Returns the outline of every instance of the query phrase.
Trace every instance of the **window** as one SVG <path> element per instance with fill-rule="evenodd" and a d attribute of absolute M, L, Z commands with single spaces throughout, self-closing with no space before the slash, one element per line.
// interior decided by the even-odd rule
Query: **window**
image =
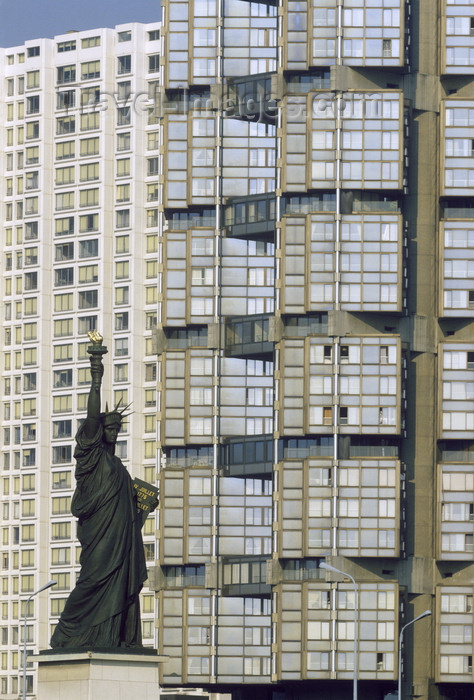
<path fill-rule="evenodd" d="M 37 363 L 37 353 L 36 348 L 25 348 L 24 353 L 24 364 L 25 366 L 36 365 Z"/>
<path fill-rule="evenodd" d="M 84 335 L 90 331 L 93 331 L 97 326 L 97 316 L 88 316 L 84 317 L 80 317 L 78 320 L 78 332 L 80 335 Z M 84 395 L 85 397 L 88 395 Z"/>
<path fill-rule="evenodd" d="M 55 219 L 55 235 L 69 235 L 74 233 L 74 217 L 65 217 L 67 218 Z"/>
<path fill-rule="evenodd" d="M 130 158 L 123 158 L 117 160 L 116 167 L 117 177 L 130 176 Z"/>
<path fill-rule="evenodd" d="M 80 165 L 80 182 L 86 181 L 99 180 L 99 162 L 94 163 L 89 163 Z"/>
<path fill-rule="evenodd" d="M 38 171 L 30 171 L 25 174 L 25 188 L 26 190 L 37 189 L 38 187 L 38 175 L 39 175 Z"/>
<path fill-rule="evenodd" d="M 76 41 L 74 40 L 70 40 L 72 41 L 67 41 L 61 42 L 57 44 L 57 49 L 58 53 L 62 52 L 66 52 L 76 50 Z"/>
<path fill-rule="evenodd" d="M 130 150 L 131 144 L 130 136 L 130 132 L 124 132 L 117 135 L 117 151 L 125 151 Z"/>
<path fill-rule="evenodd" d="M 63 91 L 58 91 L 56 95 L 57 95 L 56 100 L 56 105 L 57 109 L 66 109 L 71 108 L 75 106 L 75 90 L 65 90 Z"/>
<path fill-rule="evenodd" d="M 123 126 L 131 124 L 131 110 L 129 106 L 127 107 L 121 107 L 117 108 L 117 126 Z"/>
<path fill-rule="evenodd" d="M 98 280 L 98 265 L 87 265 L 79 267 L 79 280 L 78 280 L 80 284 L 89 283 L 96 283 Z"/>
<path fill-rule="evenodd" d="M 67 268 L 63 268 L 55 270 L 55 286 L 64 286 L 68 285 L 73 284 L 74 280 L 74 270 L 71 266 Z"/>
<path fill-rule="evenodd" d="M 67 260 L 72 260 L 74 257 L 74 243 L 70 242 L 71 243 L 59 243 L 54 246 L 54 258 L 56 261 Z M 54 310 L 59 311 L 59 308 Z M 64 294 L 60 296 L 65 296 Z"/>
<path fill-rule="evenodd" d="M 40 46 L 35 46 L 31 47 L 28 47 L 27 50 L 27 54 L 28 58 L 35 57 L 40 55 Z"/>
<path fill-rule="evenodd" d="M 332 425 L 332 407 L 323 407 L 323 425 Z"/>
<path fill-rule="evenodd" d="M 59 211 L 66 210 L 74 208 L 74 192 L 66 192 L 62 193 L 56 193 L 56 210 Z"/>
<path fill-rule="evenodd" d="M 26 139 L 29 140 L 35 139 L 39 138 L 39 123 L 38 121 L 34 121 L 32 122 L 27 122 L 26 127 Z"/>
<path fill-rule="evenodd" d="M 116 186 L 116 202 L 119 203 L 126 202 L 130 201 L 130 184 L 122 184 Z"/>
<path fill-rule="evenodd" d="M 75 132 L 75 116 L 69 116 L 57 118 L 56 123 L 56 134 L 61 135 L 70 134 Z"/>
<path fill-rule="evenodd" d="M 26 97 L 26 111 L 27 115 L 35 114 L 39 113 L 40 109 L 40 98 L 39 94 L 34 96 Z"/>
<path fill-rule="evenodd" d="M 129 243 L 130 243 L 128 235 L 121 235 L 116 237 L 116 253 L 119 254 L 125 254 L 129 252 Z"/>
<path fill-rule="evenodd" d="M 87 239 L 79 242 L 79 257 L 82 258 L 96 257 L 98 254 L 98 239 Z"/>
<path fill-rule="evenodd" d="M 160 31 L 158 30 L 153 30 L 148 32 L 148 40 L 150 41 L 154 41 L 159 40 L 160 36 Z"/>
<path fill-rule="evenodd" d="M 149 202 L 154 201 L 158 201 L 158 185 L 157 183 L 147 184 L 147 201 Z"/>
<path fill-rule="evenodd" d="M 74 166 L 67 166 L 69 167 L 56 168 L 55 175 L 55 184 L 59 186 L 73 184 L 75 179 L 75 170 Z"/>
<path fill-rule="evenodd" d="M 192 268 L 191 273 L 191 284 L 194 286 L 213 285 L 213 280 L 214 272 L 212 268 Z"/>
<path fill-rule="evenodd" d="M 81 90 L 81 107 L 92 106 L 92 107 L 99 104 L 101 100 L 101 92 L 100 87 L 95 86 L 91 86 Z"/>
<path fill-rule="evenodd" d="M 71 472 L 67 471 L 61 471 L 59 472 L 53 472 L 52 477 L 52 488 L 56 490 L 61 489 L 71 488 Z"/>
<path fill-rule="evenodd" d="M 73 345 L 69 343 L 64 345 L 55 345 L 53 349 L 53 362 L 68 362 L 72 361 L 73 357 Z M 36 364 L 36 360 L 33 362 L 32 360 L 31 364 Z"/>
<path fill-rule="evenodd" d="M 124 330 L 128 330 L 129 321 L 129 317 L 128 312 L 115 313 L 115 330 L 120 331 Z"/>
<path fill-rule="evenodd" d="M 66 565 L 70 564 L 70 547 L 63 547 L 59 548 L 53 548 L 51 551 L 51 565 Z M 64 603 L 65 601 L 61 599 L 61 603 Z M 54 598 L 51 602 L 53 603 Z"/>
<path fill-rule="evenodd" d="M 27 567 L 29 568 L 34 566 L 34 550 L 22 550 L 21 555 L 21 566 L 26 568 Z M 31 617 L 32 613 L 30 613 Z"/>
<path fill-rule="evenodd" d="M 147 161 L 147 175 L 150 176 L 158 175 L 159 171 L 159 161 L 158 157 L 153 157 L 155 158 L 148 158 Z"/>
<path fill-rule="evenodd" d="M 116 305 L 124 305 L 129 304 L 129 286 L 123 287 L 117 287 L 115 290 L 115 301 Z"/>
<path fill-rule="evenodd" d="M 38 286 L 38 272 L 28 272 L 30 273 L 25 273 L 24 278 L 24 289 L 27 291 L 36 290 Z"/>
<path fill-rule="evenodd" d="M 57 68 L 57 80 L 58 84 L 61 84 L 75 82 L 76 78 L 76 69 L 75 65 L 68 65 L 62 66 Z"/>
<path fill-rule="evenodd" d="M 128 364 L 116 364 L 114 367 L 114 380 L 117 382 L 128 382 Z"/>
<path fill-rule="evenodd" d="M 157 374 L 157 370 L 156 363 L 150 363 L 145 365 L 145 381 L 156 381 Z"/>
<path fill-rule="evenodd" d="M 38 303 L 37 297 L 29 297 L 24 299 L 24 316 L 30 316 L 38 314 Z"/>
<path fill-rule="evenodd" d="M 36 71 L 31 71 L 27 72 L 26 77 L 26 85 L 27 89 L 36 89 L 40 87 L 40 74 L 39 70 L 34 70 Z"/>
<path fill-rule="evenodd" d="M 86 214 L 88 215 L 83 215 L 79 217 L 79 230 L 81 233 L 93 231 L 98 231 L 99 214 Z"/>
<path fill-rule="evenodd" d="M 441 655 L 440 660 L 440 671 L 444 674 L 454 674 L 458 675 L 463 674 L 472 674 L 472 655 Z"/>
<path fill-rule="evenodd" d="M 117 84 L 117 100 L 126 102 L 130 98 L 131 92 L 131 81 L 127 80 L 128 81 L 123 81 Z"/>
<path fill-rule="evenodd" d="M 82 139 L 80 142 L 80 155 L 83 156 L 99 155 L 99 137 L 94 137 L 92 138 Z"/>
<path fill-rule="evenodd" d="M 51 526 L 51 540 L 67 540 L 71 539 L 71 524 L 68 522 L 54 522 Z M 61 472 L 58 474 L 63 474 L 66 472 Z"/>
<path fill-rule="evenodd" d="M 56 143 L 56 159 L 59 160 L 73 158 L 75 157 L 75 141 L 65 141 L 67 142 Z"/>
<path fill-rule="evenodd" d="M 81 63 L 81 80 L 87 80 L 100 78 L 100 61 L 91 61 L 89 62 Z"/>
<path fill-rule="evenodd" d="M 83 49 L 102 45 L 101 44 L 101 37 L 99 36 L 93 36 L 91 37 L 87 37 L 82 39 L 81 45 Z"/>
<path fill-rule="evenodd" d="M 52 451 L 52 464 L 63 464 L 72 462 L 72 445 L 62 445 L 60 446 L 53 446 Z"/>
<path fill-rule="evenodd" d="M 59 438 L 63 439 L 72 436 L 72 421 L 68 419 L 66 420 L 61 420 L 53 421 L 53 438 L 57 439 Z"/>
<path fill-rule="evenodd" d="M 159 54 L 153 54 L 148 57 L 148 69 L 150 73 L 154 73 L 159 71 L 160 63 L 160 58 Z"/>
<path fill-rule="evenodd" d="M 115 355 L 118 356 L 124 356 L 128 355 L 128 339 L 126 338 L 120 338 L 115 340 Z"/>
<path fill-rule="evenodd" d="M 99 202 L 99 188 L 92 188 L 94 189 L 81 190 L 80 195 L 79 206 L 81 207 L 98 206 Z"/>
<path fill-rule="evenodd" d="M 96 308 L 98 305 L 98 290 L 88 290 L 86 291 L 80 291 L 78 299 L 79 301 L 79 309 L 85 309 Z"/>
<path fill-rule="evenodd" d="M 150 209 L 146 211 L 146 217 L 147 215 L 146 224 L 147 228 L 150 228 L 158 226 L 158 210 L 156 209 Z"/>
<path fill-rule="evenodd" d="M 200 197 L 208 197 L 213 196 L 214 192 L 214 180 L 211 178 L 196 178 L 192 180 L 192 192 L 193 196 Z"/>
<path fill-rule="evenodd" d="M 118 42 L 121 43 L 130 41 L 132 37 L 132 33 L 131 30 L 126 30 L 118 33 Z"/>
<path fill-rule="evenodd" d="M 56 396 L 53 397 L 53 413 L 61 413 L 72 412 L 72 396 L 69 394 L 66 395 Z"/>
<path fill-rule="evenodd" d="M 123 210 L 118 210 L 116 213 L 116 228 L 128 228 L 130 225 L 130 209 L 125 209 Z"/>
<path fill-rule="evenodd" d="M 115 275 L 116 279 L 125 279 L 130 277 L 129 269 L 129 261 L 119 261 L 115 263 Z"/>
<path fill-rule="evenodd" d="M 118 66 L 117 71 L 119 75 L 131 73 L 131 55 L 118 56 L 117 62 Z"/>
<path fill-rule="evenodd" d="M 81 131 L 92 130 L 100 128 L 100 111 L 93 111 L 81 114 L 80 121 L 80 125 Z"/>

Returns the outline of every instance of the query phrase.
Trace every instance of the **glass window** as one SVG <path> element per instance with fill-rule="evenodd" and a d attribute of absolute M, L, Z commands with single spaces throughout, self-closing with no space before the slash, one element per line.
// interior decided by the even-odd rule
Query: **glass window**
<path fill-rule="evenodd" d="M 130 132 L 125 132 L 117 134 L 117 151 L 125 151 L 130 150 L 131 145 Z"/>
<path fill-rule="evenodd" d="M 66 41 L 58 43 L 57 45 L 57 49 L 58 53 L 63 52 L 72 51 L 76 49 L 76 41 L 74 40 L 69 40 L 71 41 Z"/>
<path fill-rule="evenodd" d="M 150 73 L 158 72 L 159 71 L 160 63 L 160 55 L 158 54 L 148 55 L 148 69 Z"/>
<path fill-rule="evenodd" d="M 117 64 L 118 66 L 117 71 L 119 75 L 123 74 L 127 74 L 131 72 L 131 55 L 125 55 L 117 57 Z"/>
<path fill-rule="evenodd" d="M 80 207 L 98 206 L 99 202 L 99 188 L 93 188 L 95 189 L 80 190 L 80 199 L 79 203 Z"/>
<path fill-rule="evenodd" d="M 92 137 L 94 138 L 81 139 L 80 144 L 80 155 L 82 156 L 99 155 L 99 146 L 100 142 L 99 137 Z"/>
<path fill-rule="evenodd" d="M 56 143 L 56 158 L 57 160 L 73 158 L 75 157 L 75 141 L 65 141 L 67 142 Z M 34 162 L 38 162 L 38 158 L 37 160 Z M 36 147 L 37 151 L 39 149 Z"/>
<path fill-rule="evenodd" d="M 88 48 L 98 46 L 100 46 L 101 42 L 101 37 L 99 36 L 93 36 L 91 37 L 87 37 L 82 39 L 81 44 L 82 48 Z"/>
<path fill-rule="evenodd" d="M 75 82 L 76 78 L 76 69 L 75 65 L 68 65 L 62 66 L 57 68 L 57 82 L 60 84 Z"/>
<path fill-rule="evenodd" d="M 95 79 L 100 78 L 100 61 L 90 61 L 88 62 L 81 63 L 81 79 L 84 80 Z"/>
<path fill-rule="evenodd" d="M 39 88 L 40 84 L 40 70 L 36 70 L 27 72 L 26 77 L 26 85 L 27 89 L 32 89 Z"/>

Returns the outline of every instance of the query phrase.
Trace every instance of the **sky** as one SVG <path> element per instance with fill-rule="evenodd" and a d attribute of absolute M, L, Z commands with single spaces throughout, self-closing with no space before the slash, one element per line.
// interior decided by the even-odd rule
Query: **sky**
<path fill-rule="evenodd" d="M 118 24 L 135 21 L 148 23 L 160 20 L 160 0 L 0 0 L 0 47 L 9 47 L 21 45 L 28 39 L 48 38 L 74 30 L 80 31 L 102 27 L 113 27 Z"/>

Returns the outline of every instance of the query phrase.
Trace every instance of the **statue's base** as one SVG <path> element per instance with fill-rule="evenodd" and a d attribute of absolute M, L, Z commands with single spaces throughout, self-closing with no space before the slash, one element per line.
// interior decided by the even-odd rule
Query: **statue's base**
<path fill-rule="evenodd" d="M 158 656 L 154 650 L 144 649 L 102 649 L 90 650 L 86 648 L 78 650 L 58 649 L 41 652 L 28 658 L 38 662 L 38 685 L 37 700 L 137 700 L 155 700 L 159 693 L 158 664 L 166 659 Z"/>

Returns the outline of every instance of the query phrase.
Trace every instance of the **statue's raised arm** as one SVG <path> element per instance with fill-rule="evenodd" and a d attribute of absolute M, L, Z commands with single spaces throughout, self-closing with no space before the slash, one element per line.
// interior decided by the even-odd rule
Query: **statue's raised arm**
<path fill-rule="evenodd" d="M 88 333 L 91 343 L 87 350 L 90 357 L 91 375 L 91 384 L 88 398 L 87 409 L 87 418 L 85 423 L 84 430 L 88 437 L 92 437 L 97 430 L 101 409 L 101 399 L 100 394 L 103 374 L 104 370 L 102 356 L 107 353 L 107 348 L 102 344 L 103 338 L 96 330 Z"/>

